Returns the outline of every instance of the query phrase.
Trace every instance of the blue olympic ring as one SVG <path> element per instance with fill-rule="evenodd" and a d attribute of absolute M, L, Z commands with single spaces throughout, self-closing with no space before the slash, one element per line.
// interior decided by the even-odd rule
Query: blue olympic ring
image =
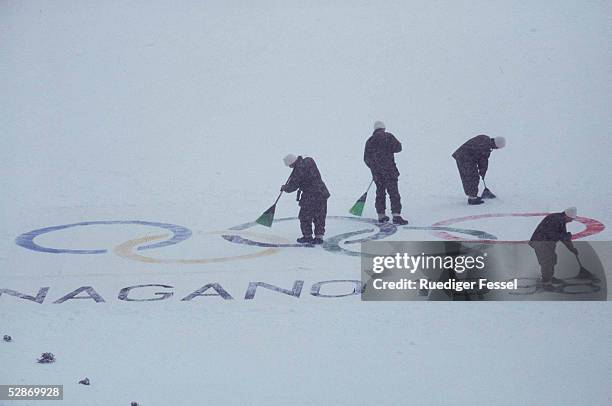
<path fill-rule="evenodd" d="M 43 234 L 74 227 L 82 226 L 97 225 L 134 224 L 156 227 L 168 230 L 174 235 L 170 239 L 153 244 L 143 246 L 136 248 L 139 250 L 144 250 L 164 247 L 176 244 L 191 237 L 192 233 L 188 228 L 182 226 L 166 223 L 153 222 L 134 220 L 132 221 L 92 221 L 47 227 L 31 231 L 18 236 L 15 240 L 16 244 L 24 248 L 36 251 L 50 253 L 83 254 L 102 254 L 109 251 L 105 249 L 84 250 L 53 248 L 45 247 L 34 242 L 35 238 Z"/>

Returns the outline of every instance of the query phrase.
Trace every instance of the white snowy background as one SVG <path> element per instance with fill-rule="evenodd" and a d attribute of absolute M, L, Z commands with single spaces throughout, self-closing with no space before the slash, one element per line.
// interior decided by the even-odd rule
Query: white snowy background
<path fill-rule="evenodd" d="M 0 299 L 0 334 L 12 334 L 14 342 L 0 344 L 0 384 L 65 384 L 65 405 L 158 405 L 229 404 L 608 405 L 612 404 L 612 310 L 607 302 L 455 303 L 364 303 L 356 295 L 332 300 L 309 295 L 312 283 L 334 279 L 359 279 L 359 259 L 315 249 L 286 249 L 267 257 L 213 264 L 148 264 L 113 255 L 60 255 L 29 251 L 14 244 L 15 236 L 37 228 L 93 220 L 149 220 L 184 225 L 195 232 L 191 239 L 175 246 L 145 252 L 153 257 L 194 259 L 252 253 L 258 249 L 229 243 L 212 233 L 254 219 L 272 203 L 289 172 L 280 159 L 290 152 L 314 157 L 330 190 L 329 215 L 344 215 L 369 182 L 369 173 L 361 159 L 374 120 L 382 119 L 405 147 L 397 157 L 405 218 L 423 227 L 448 218 L 485 213 L 558 211 L 575 204 L 580 214 L 612 225 L 611 137 L 612 121 L 612 4 L 608 1 L 141 1 L 0 1 L 0 287 L 31 294 L 48 285 L 50 293 L 42 306 L 4 294 Z M 467 207 L 451 152 L 468 138 L 481 133 L 508 138 L 508 148 L 493 152 L 487 181 L 499 198 L 477 207 Z M 156 228 L 106 225 L 49 234 L 36 241 L 65 248 L 111 249 L 129 239 L 160 233 Z M 484 230 L 504 239 L 528 239 L 539 218 L 516 218 L 465 222 L 462 226 Z M 116 299 L 121 287 L 149 283 L 173 285 L 143 292 L 174 291 L 172 299 L 154 302 L 124 302 Z M 288 289 L 297 278 L 306 282 L 300 299 L 260 289 L 254 300 L 243 300 L 248 281 L 265 281 Z M 180 299 L 209 282 L 218 282 L 235 297 L 230 301 L 205 296 L 183 303 Z M 93 286 L 107 303 L 85 300 L 51 303 L 79 286 Z M 299 235 L 297 221 L 262 230 L 292 240 Z M 297 215 L 294 196 L 282 197 L 276 217 Z M 328 236 L 360 228 L 350 222 L 329 220 Z M 427 232 L 401 231 L 395 239 L 436 239 Z M 57 355 L 56 364 L 36 365 L 35 358 L 47 350 Z M 364 215 L 374 216 L 372 190 Z M 86 375 L 93 381 L 89 388 L 75 383 Z M 608 228 L 590 239 L 609 240 Z"/>

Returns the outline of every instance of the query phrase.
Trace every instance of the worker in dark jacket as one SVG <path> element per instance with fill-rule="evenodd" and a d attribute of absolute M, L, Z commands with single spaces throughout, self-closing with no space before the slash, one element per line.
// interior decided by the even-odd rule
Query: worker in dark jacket
<path fill-rule="evenodd" d="M 557 262 L 557 256 L 555 251 L 557 242 L 561 241 L 573 254 L 578 255 L 578 251 L 571 242 L 572 234 L 567 232 L 566 225 L 577 217 L 577 208 L 571 207 L 562 212 L 549 214 L 539 223 L 530 240 L 529 244 L 534 250 L 541 268 L 542 277 L 541 281 L 543 285 L 549 285 L 560 281 L 553 277 L 554 271 L 554 267 Z"/>
<path fill-rule="evenodd" d="M 451 156 L 455 158 L 465 193 L 468 197 L 468 204 L 473 205 L 484 203 L 481 197 L 478 196 L 479 175 L 484 180 L 488 167 L 488 160 L 492 150 L 505 147 L 506 142 L 504 137 L 498 137 L 492 138 L 483 134 L 472 138 L 467 141 L 456 150 Z"/>
<path fill-rule="evenodd" d="M 299 218 L 303 237 L 297 239 L 297 243 L 307 243 L 322 244 L 325 231 L 325 223 L 327 211 L 327 199 L 331 196 L 321 177 L 320 173 L 314 160 L 309 157 L 296 156 L 291 153 L 283 158 L 286 167 L 294 168 L 287 183 L 281 187 L 281 191 L 289 193 L 293 192 L 297 190 L 297 198 L 300 207 Z M 314 239 L 313 236 L 313 222 L 314 224 Z"/>
<path fill-rule="evenodd" d="M 371 137 L 366 142 L 364 153 L 364 162 L 370 168 L 376 187 L 376 193 L 375 206 L 378 216 L 379 222 L 383 223 L 389 221 L 389 217 L 386 214 L 386 195 L 388 192 L 390 198 L 392 215 L 394 224 L 404 225 L 409 223 L 401 217 L 402 204 L 401 206 L 401 198 L 398 187 L 398 178 L 400 174 L 395 163 L 394 154 L 402 151 L 402 145 L 394 135 L 385 131 L 385 124 L 381 121 L 374 122 L 374 131 Z"/>

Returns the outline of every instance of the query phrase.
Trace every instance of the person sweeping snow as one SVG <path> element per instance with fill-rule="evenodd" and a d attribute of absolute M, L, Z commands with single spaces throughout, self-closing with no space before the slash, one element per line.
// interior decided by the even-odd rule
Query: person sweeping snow
<path fill-rule="evenodd" d="M 375 206 L 378 216 L 379 222 L 384 223 L 390 220 L 386 213 L 386 195 L 388 192 L 390 198 L 392 215 L 394 224 L 404 225 L 409 223 L 401 217 L 401 198 L 398 187 L 398 179 L 400 174 L 394 159 L 394 154 L 398 153 L 402 151 L 402 145 L 393 134 L 386 132 L 386 125 L 381 121 L 374 122 L 374 131 L 371 137 L 366 141 L 364 152 L 364 162 L 371 171 L 374 182 L 376 186 L 376 193 Z"/>
<path fill-rule="evenodd" d="M 561 241 L 574 255 L 578 255 L 578 251 L 574 246 L 571 240 L 572 234 L 567 232 L 566 225 L 577 217 L 577 208 L 571 207 L 562 212 L 549 214 L 539 223 L 530 239 L 529 244 L 534 250 L 541 268 L 542 279 L 541 280 L 542 285 L 546 287 L 559 282 L 559 280 L 553 276 L 554 272 L 554 268 L 557 262 L 556 247 L 557 242 Z"/>
<path fill-rule="evenodd" d="M 492 150 L 506 147 L 506 141 L 504 137 L 496 137 L 492 138 L 483 134 L 470 139 L 460 146 L 452 155 L 456 161 L 465 194 L 468 196 L 468 205 L 476 205 L 484 203 L 483 198 L 478 196 L 479 175 L 483 182 L 487 172 L 489 156 Z M 486 196 L 483 191 L 483 197 L 494 197 L 494 196 L 489 190 L 489 196 Z"/>
<path fill-rule="evenodd" d="M 322 244 L 325 231 L 325 225 L 327 210 L 327 199 L 331 196 L 321 177 L 320 173 L 314 160 L 310 157 L 297 156 L 293 154 L 287 154 L 283 160 L 285 165 L 293 169 L 290 177 L 287 183 L 280 188 L 282 192 L 290 193 L 297 190 L 297 198 L 300 208 L 299 216 L 298 216 L 303 237 L 297 239 L 297 243 L 303 243 Z M 314 239 L 313 236 L 313 223 L 314 225 Z"/>

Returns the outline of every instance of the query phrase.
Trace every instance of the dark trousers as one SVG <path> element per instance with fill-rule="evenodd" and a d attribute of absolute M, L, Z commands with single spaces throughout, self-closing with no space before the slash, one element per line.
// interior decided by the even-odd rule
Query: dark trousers
<path fill-rule="evenodd" d="M 551 279 L 554 273 L 554 267 L 557 262 L 557 256 L 555 251 L 556 247 L 556 241 L 532 241 L 528 243 L 534 250 L 539 264 L 541 268 L 542 278 L 545 282 Z"/>
<path fill-rule="evenodd" d="M 325 225 L 327 210 L 327 199 L 322 199 L 320 200 L 310 200 L 306 202 L 300 202 L 301 206 L 299 214 L 300 226 L 303 236 L 312 236 L 313 232 L 312 227 L 314 223 L 314 232 L 315 236 L 323 236 L 325 233 Z"/>
<path fill-rule="evenodd" d="M 376 192 L 375 207 L 378 214 L 384 214 L 386 210 L 386 195 L 388 192 L 390 198 L 392 214 L 400 214 L 402 209 L 401 198 L 398 187 L 398 178 L 392 178 L 376 177 L 375 181 L 376 187 Z"/>
<path fill-rule="evenodd" d="M 463 186 L 464 191 L 467 196 L 478 196 L 479 175 L 478 168 L 476 163 L 472 161 L 467 161 L 457 160 L 457 165 Z"/>

